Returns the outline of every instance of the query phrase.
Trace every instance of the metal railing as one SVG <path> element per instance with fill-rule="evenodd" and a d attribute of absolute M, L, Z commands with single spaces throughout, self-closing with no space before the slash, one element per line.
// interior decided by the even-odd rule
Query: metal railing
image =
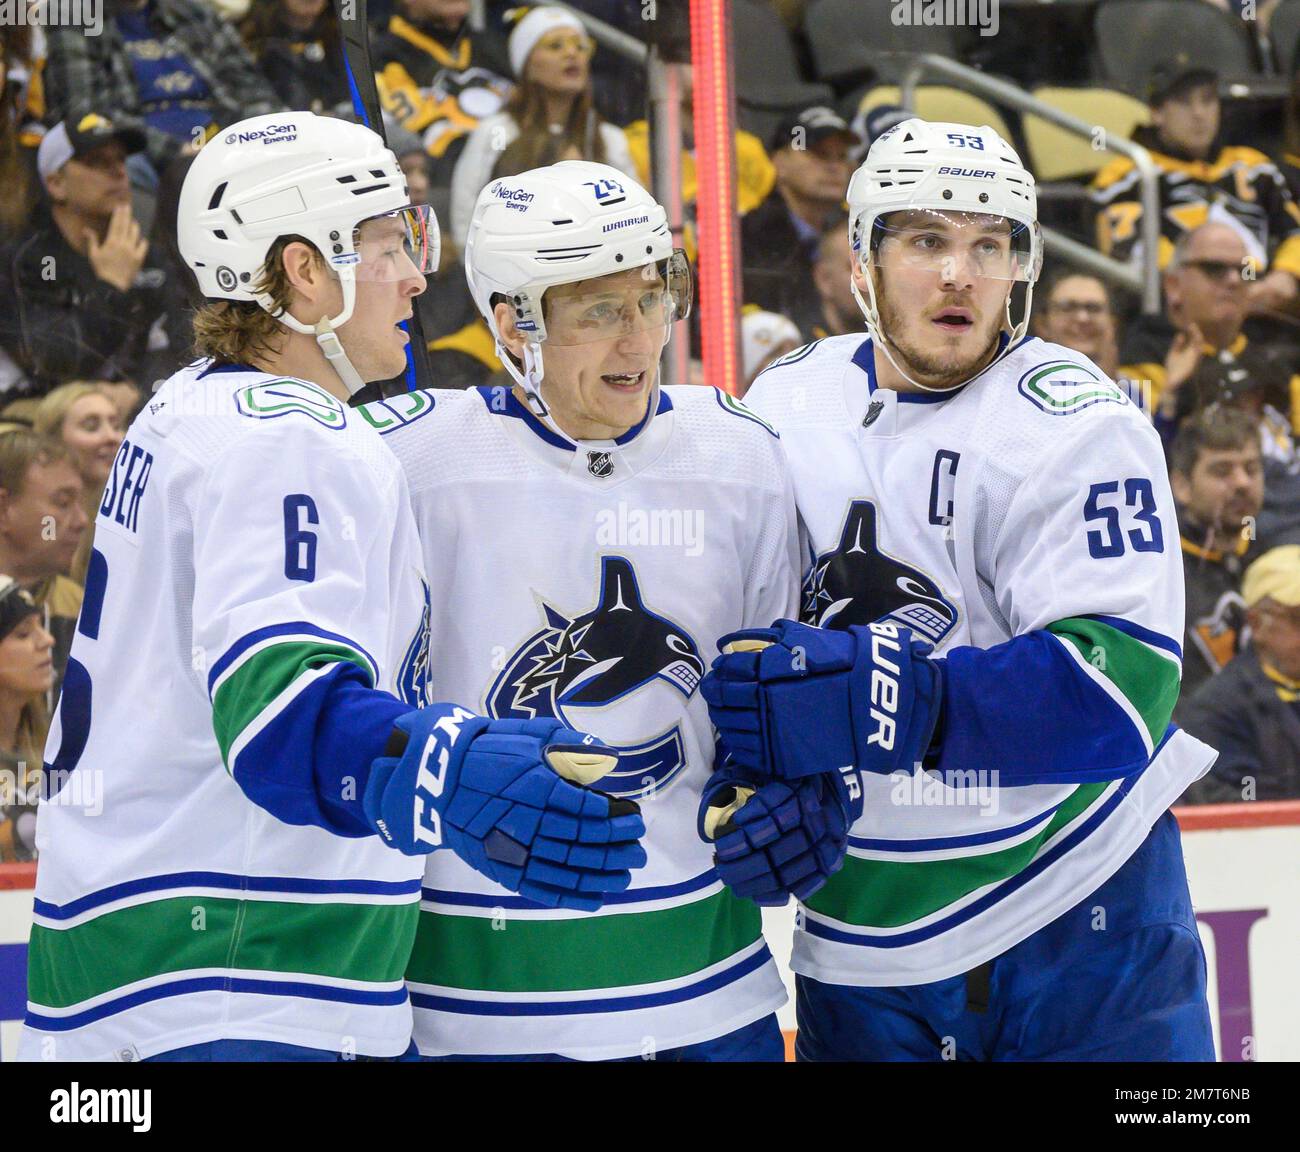
<path fill-rule="evenodd" d="M 1158 171 L 1147 150 L 1129 140 L 1106 133 L 1105 149 L 1129 157 L 1138 171 L 1142 214 L 1139 226 L 1141 237 L 1140 265 L 1138 269 L 1104 255 L 1052 228 L 1042 229 L 1046 251 L 1107 281 L 1139 294 L 1143 313 L 1152 314 L 1161 311 L 1158 257 L 1159 223 Z M 1066 131 L 1092 140 L 1098 127 L 1062 111 L 1012 85 L 939 55 L 922 54 L 914 56 L 900 80 L 900 98 L 904 109 L 915 111 L 916 89 L 923 76 L 936 75 L 957 86 L 1014 109 L 1038 117 Z"/>

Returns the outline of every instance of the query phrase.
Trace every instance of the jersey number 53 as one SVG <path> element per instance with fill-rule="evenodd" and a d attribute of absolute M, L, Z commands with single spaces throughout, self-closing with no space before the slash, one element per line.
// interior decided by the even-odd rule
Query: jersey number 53
<path fill-rule="evenodd" d="M 1090 555 L 1096 559 L 1115 558 L 1124 555 L 1127 542 L 1134 552 L 1164 552 L 1163 530 L 1156 511 L 1156 503 L 1150 479 L 1142 476 L 1123 480 L 1121 497 L 1121 482 L 1117 480 L 1092 484 L 1084 508 L 1084 522 L 1098 523 L 1101 527 L 1087 531 L 1087 542 Z M 1129 513 L 1123 518 L 1134 526 L 1122 528 L 1122 509 Z"/>

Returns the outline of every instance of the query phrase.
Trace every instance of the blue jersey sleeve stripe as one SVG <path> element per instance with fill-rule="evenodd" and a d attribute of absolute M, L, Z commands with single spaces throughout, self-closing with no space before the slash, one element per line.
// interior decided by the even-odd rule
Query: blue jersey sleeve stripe
<path fill-rule="evenodd" d="M 1181 662 L 1183 658 L 1183 651 L 1180 643 L 1174 639 L 1123 618 L 1100 614 L 1085 614 L 1083 618 L 1094 620 L 1107 625 L 1131 637 L 1151 646 L 1168 652 Z"/>

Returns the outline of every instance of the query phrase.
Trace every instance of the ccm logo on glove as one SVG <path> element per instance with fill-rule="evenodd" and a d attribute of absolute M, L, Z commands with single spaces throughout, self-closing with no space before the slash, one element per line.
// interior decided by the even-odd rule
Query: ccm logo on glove
<path fill-rule="evenodd" d="M 442 795 L 451 754 L 451 747 L 461 735 L 461 722 L 474 718 L 476 714 L 456 706 L 452 712 L 438 719 L 425 742 L 418 769 L 414 799 L 414 833 L 418 842 L 437 847 L 443 843 L 441 818 L 432 801 Z M 430 769 L 430 760 L 436 760 L 436 772 Z"/>

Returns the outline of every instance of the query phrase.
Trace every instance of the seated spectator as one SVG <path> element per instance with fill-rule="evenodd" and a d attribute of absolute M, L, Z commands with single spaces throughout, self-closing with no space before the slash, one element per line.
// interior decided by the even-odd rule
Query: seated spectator
<path fill-rule="evenodd" d="M 374 37 L 371 54 L 383 108 L 407 130 L 421 137 L 427 154 L 435 161 L 434 179 L 445 188 L 469 135 L 482 119 L 500 113 L 512 90 L 511 71 L 504 44 L 496 30 L 476 31 L 469 26 L 470 0 L 397 0 L 397 11 L 389 19 L 385 30 Z"/>
<path fill-rule="evenodd" d="M 40 625 L 41 610 L 27 591 L 8 575 L 0 575 L 0 863 L 30 860 L 35 856 L 35 821 L 37 790 L 49 720 L 46 699 L 53 683 L 52 636 Z"/>
<path fill-rule="evenodd" d="M 38 153 L 38 167 L 47 192 L 41 214 L 26 237 L 3 251 L 0 266 L 9 306 L 0 311 L 0 343 L 26 374 L 30 392 L 39 394 L 60 383 L 77 378 L 119 379 L 134 375 L 148 347 L 151 328 L 165 310 L 166 274 L 149 256 L 149 246 L 134 215 L 125 157 L 145 144 L 141 133 L 89 114 L 76 124 L 59 124 L 44 137 Z"/>
<path fill-rule="evenodd" d="M 352 102 L 344 68 L 336 14 L 330 0 L 256 0 L 239 26 L 244 45 L 284 107 L 327 114 L 341 106 L 351 112 Z"/>
<path fill-rule="evenodd" d="M 771 156 L 776 175 L 775 190 L 764 203 L 741 220 L 743 301 L 811 325 L 816 319 L 807 315 L 810 304 L 818 299 L 813 273 L 818 247 L 826 228 L 842 215 L 849 177 L 848 150 L 857 140 L 845 121 L 829 108 L 814 106 L 781 126 L 771 140 Z"/>
<path fill-rule="evenodd" d="M 1244 607 L 1240 593 L 1240 581 L 1254 537 L 1254 527 L 1263 502 L 1264 480 L 1256 425 L 1242 412 L 1226 409 L 1197 414 L 1183 424 L 1171 450 L 1170 481 L 1177 508 L 1184 572 L 1186 607 L 1181 693 L 1175 716 L 1202 683 L 1222 670 L 1241 648 L 1244 638 Z"/>
<path fill-rule="evenodd" d="M 870 108 L 866 107 L 867 96 L 865 96 L 850 124 L 857 140 L 849 153 L 850 164 L 855 168 L 861 164 L 874 141 L 889 129 L 913 117 L 914 113 L 898 105 L 878 104 Z"/>
<path fill-rule="evenodd" d="M 743 396 L 755 378 L 773 361 L 805 343 L 798 327 L 786 317 L 747 305 L 741 312 L 741 333 L 743 386 L 739 394 Z"/>
<path fill-rule="evenodd" d="M 61 443 L 51 442 L 27 430 L 0 432 L 0 571 L 12 576 L 30 594 L 43 611 L 43 626 L 54 635 L 55 692 L 65 666 L 82 598 L 82 588 L 67 576 L 89 523 L 84 508 L 83 484 L 67 450 Z"/>
<path fill-rule="evenodd" d="M 1140 317 L 1129 326 L 1121 346 L 1122 376 L 1147 383 L 1151 413 L 1163 436 L 1169 439 L 1188 401 L 1179 399 L 1180 390 L 1200 372 L 1215 380 L 1244 368 L 1267 385 L 1266 402 L 1300 423 L 1300 379 L 1268 352 L 1249 341 L 1243 329 L 1249 309 L 1250 283 L 1243 274 L 1250 265 L 1247 247 L 1238 230 L 1223 223 L 1208 223 L 1180 236 L 1163 279 L 1166 305 L 1165 316 Z"/>
<path fill-rule="evenodd" d="M 31 27 L 25 24 L 6 23 L 0 24 L 0 186 L 5 190 L 0 199 L 0 243 L 8 243 L 20 233 L 31 215 L 36 199 L 36 183 L 31 151 L 21 144 L 22 112 L 17 99 L 21 86 L 14 81 L 21 71 L 31 65 Z"/>
<path fill-rule="evenodd" d="M 1118 382 L 1122 375 L 1119 364 L 1118 337 L 1118 322 L 1109 288 L 1099 277 L 1070 269 L 1065 269 L 1049 277 L 1036 293 L 1033 312 L 1035 333 L 1042 339 L 1074 350 L 1088 357 L 1110 379 Z"/>
<path fill-rule="evenodd" d="M 49 121 L 78 123 L 92 112 L 145 132 L 148 158 L 155 175 L 160 175 L 182 150 L 193 152 L 214 130 L 248 117 L 275 112 L 283 106 L 245 49 L 236 30 L 200 0 L 119 0 L 105 11 L 102 35 L 88 37 L 79 25 L 52 25 L 47 29 L 48 55 L 44 76 Z"/>
<path fill-rule="evenodd" d="M 812 309 L 802 308 L 795 320 L 810 341 L 857 331 L 865 334 L 865 321 L 852 291 L 852 252 L 845 218 L 838 218 L 824 230 L 818 244 L 813 267 L 813 281 L 816 294 Z"/>
<path fill-rule="evenodd" d="M 1212 220 L 1222 220 L 1236 229 L 1246 243 L 1251 262 L 1268 273 L 1248 285 L 1248 309 L 1254 314 L 1293 307 L 1300 292 L 1300 213 L 1277 166 L 1265 154 L 1253 148 L 1224 144 L 1220 139 L 1220 106 L 1217 74 L 1184 58 L 1157 67 L 1147 88 L 1152 124 L 1135 130 L 1133 141 L 1149 149 L 1159 172 L 1160 236 L 1158 258 L 1161 269 L 1168 265 L 1179 237 Z M 1135 259 L 1140 251 L 1140 175 L 1130 159 L 1120 156 L 1102 169 L 1093 180 L 1093 200 L 1098 210 L 1097 232 L 1100 251 L 1121 260 Z"/>
<path fill-rule="evenodd" d="M 194 314 L 205 301 L 194 273 L 181 256 L 178 241 L 177 220 L 181 190 L 194 157 L 184 156 L 177 159 L 163 175 L 157 187 L 155 212 L 150 235 L 150 260 L 163 270 L 167 287 L 161 328 L 164 340 L 151 340 L 150 352 L 133 377 L 141 395 L 130 412 L 132 418 L 141 405 L 141 398 L 151 394 L 155 385 L 195 359 L 193 325 Z M 128 398 L 124 395 L 118 398 L 121 406 Z"/>
<path fill-rule="evenodd" d="M 1270 550 L 1248 567 L 1242 586 L 1252 644 L 1195 695 L 1183 710 L 1182 727 L 1218 750 L 1219 756 L 1208 774 L 1190 788 L 1183 800 L 1198 803 L 1300 799 L 1300 546 L 1293 545 Z"/>
<path fill-rule="evenodd" d="M 434 386 L 439 388 L 466 389 L 486 384 L 502 367 L 495 351 L 495 339 L 480 317 L 474 316 L 454 331 L 428 341 L 429 364 Z"/>
<path fill-rule="evenodd" d="M 94 524 L 105 487 L 125 432 L 115 400 L 93 383 L 73 382 L 59 387 L 43 398 L 34 416 L 34 431 L 40 436 L 60 442 L 66 447 L 83 483 L 83 504 L 89 525 L 68 574 L 75 582 L 84 586 L 94 535 Z"/>
<path fill-rule="evenodd" d="M 606 163 L 635 178 L 635 170 L 623 130 L 603 120 L 592 104 L 589 64 L 595 47 L 577 16 L 562 8 L 535 7 L 515 25 L 508 42 L 510 65 L 519 82 L 503 112 L 481 120 L 471 134 L 456 165 L 451 186 L 451 232 L 457 249 L 462 251 L 477 195 L 491 180 L 569 159 L 582 159 Z"/>
<path fill-rule="evenodd" d="M 755 209 L 767 198 L 775 185 L 775 169 L 758 137 L 739 129 L 735 132 L 735 171 L 737 212 L 742 217 Z M 682 140 L 680 155 L 683 223 L 682 245 L 693 263 L 698 253 L 695 213 L 698 191 L 698 179 L 694 147 L 692 90 L 689 83 L 684 83 L 680 113 Z M 650 126 L 646 119 L 641 118 L 626 126 L 624 130 L 639 181 L 647 188 L 653 187 Z"/>

